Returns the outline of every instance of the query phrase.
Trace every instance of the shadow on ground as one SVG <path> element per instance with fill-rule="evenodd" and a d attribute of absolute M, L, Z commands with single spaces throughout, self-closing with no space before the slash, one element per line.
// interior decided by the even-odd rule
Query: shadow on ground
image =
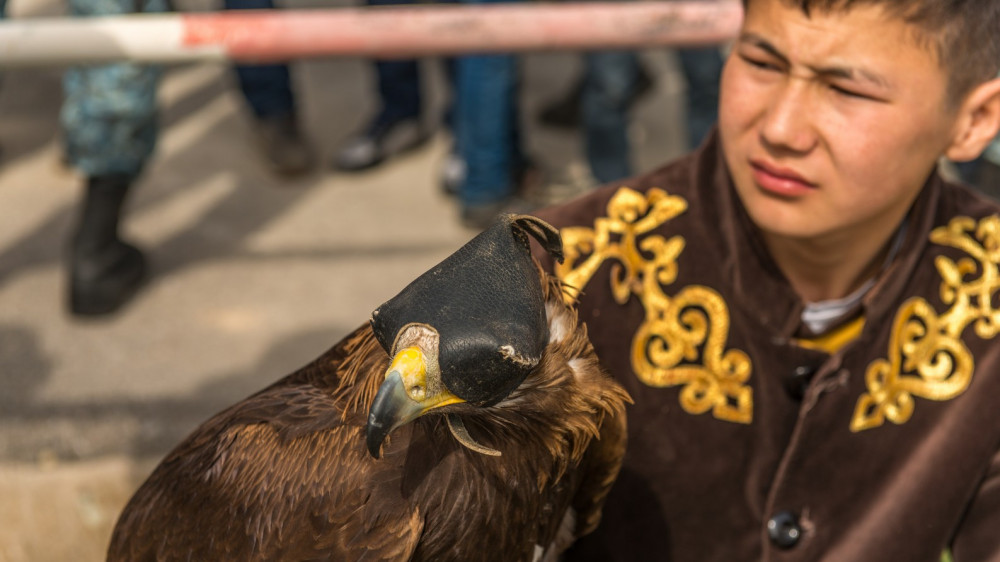
<path fill-rule="evenodd" d="M 38 401 L 34 393 L 44 381 L 53 361 L 39 350 L 29 332 L 15 326 L 0 326 L 0 369 L 15 376 L 5 377 L 8 386 L 0 399 L 0 424 L 7 428 L 0 436 L 6 443 L 0 443 L 0 459 L 8 461 L 36 462 L 40 460 L 77 461 L 109 455 L 125 455 L 141 462 L 160 458 L 201 423 L 222 409 L 263 388 L 311 361 L 357 326 L 342 326 L 295 333 L 275 343 L 252 369 L 216 376 L 189 395 L 141 400 L 103 400 L 99 403 L 63 403 Z M 24 365 L 26 356 L 32 358 L 27 369 L 7 370 L 3 360 L 10 352 L 19 356 L 18 365 Z"/>

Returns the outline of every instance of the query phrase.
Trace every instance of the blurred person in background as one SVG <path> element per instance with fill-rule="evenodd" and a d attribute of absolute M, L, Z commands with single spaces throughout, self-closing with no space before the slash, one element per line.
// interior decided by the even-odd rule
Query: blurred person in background
<path fill-rule="evenodd" d="M 257 65 L 241 64 L 234 67 L 241 91 L 253 115 L 253 127 L 257 144 L 271 170 L 277 174 L 288 177 L 299 176 L 311 170 L 315 164 L 315 152 L 301 132 L 289 66 L 285 64 L 263 64 Z M 224 0 L 225 10 L 266 10 L 275 8 L 273 0 Z"/>
<path fill-rule="evenodd" d="M 468 228 L 480 230 L 487 227 L 501 212 L 526 212 L 532 208 L 523 195 L 530 184 L 538 180 L 537 169 L 523 151 L 521 134 L 519 92 L 519 59 L 509 54 L 478 54 L 456 57 L 455 64 L 454 124 L 455 153 L 460 160 L 461 168 L 453 179 L 456 184 L 462 224 Z M 504 0 L 464 0 L 464 4 L 495 4 Z"/>
<path fill-rule="evenodd" d="M 63 131 L 64 151 L 68 163 L 85 177 L 85 189 L 79 219 L 71 238 L 69 262 L 69 309 L 73 315 L 92 316 L 108 314 L 118 309 L 133 296 L 145 279 L 146 266 L 143 254 L 133 245 L 120 238 L 118 228 L 125 198 L 153 151 L 158 131 L 156 112 L 156 92 L 162 70 L 159 66 L 118 63 L 67 69 L 63 79 L 64 101 L 60 117 Z M 164 12 L 169 9 L 166 0 L 69 0 L 70 15 L 79 17 Z"/>
<path fill-rule="evenodd" d="M 377 166 L 386 159 L 422 145 L 431 135 L 423 115 L 422 84 L 418 59 L 413 59 L 374 61 L 374 65 L 379 107 L 376 114 L 364 125 L 360 132 L 348 139 L 335 156 L 333 164 L 334 168 L 343 171 L 361 171 Z M 414 0 L 367 0 L 366 5 L 370 7 L 405 4 L 412 4 Z"/>
<path fill-rule="evenodd" d="M 568 128 L 580 125 L 583 129 L 585 154 L 593 177 L 602 184 L 629 176 L 633 173 L 630 144 L 628 138 L 629 112 L 637 100 L 652 88 L 653 80 L 634 51 L 597 51 L 584 53 L 584 72 L 567 93 L 543 107 L 538 117 L 540 122 L 552 126 Z M 696 148 L 707 135 L 717 118 L 718 92 L 723 59 L 718 47 L 677 49 L 677 55 L 687 86 L 685 113 L 687 117 L 686 130 L 688 149 Z"/>
<path fill-rule="evenodd" d="M 79 217 L 71 238 L 69 253 L 68 308 L 76 316 L 98 316 L 112 313 L 128 302 L 141 286 L 146 276 L 145 258 L 140 250 L 119 236 L 119 226 L 126 197 L 153 152 L 158 134 L 156 93 L 162 71 L 160 66 L 126 63 L 69 68 L 64 75 L 64 101 L 60 116 L 66 161 L 84 176 L 85 189 Z M 235 68 L 241 88 L 255 117 L 255 129 L 263 155 L 274 171 L 289 176 L 307 172 L 313 163 L 312 151 L 299 132 L 288 68 L 284 65 L 240 65 Z M 169 8 L 167 0 L 69 0 L 71 16 L 79 17 L 166 12 Z M 226 9 L 271 8 L 269 0 L 226 0 Z"/>
<path fill-rule="evenodd" d="M 505 54 L 459 56 L 447 62 L 447 73 L 452 86 L 452 101 L 444 119 L 452 130 L 453 144 L 442 170 L 442 187 L 445 193 L 458 197 L 462 224 L 478 230 L 490 224 L 496 215 L 513 207 L 526 210 L 527 204 L 518 194 L 518 190 L 534 176 L 534 169 L 522 151 L 519 106 L 519 74 L 517 57 Z M 423 144 L 431 134 L 425 121 L 418 60 L 375 61 L 379 109 L 373 118 L 362 127 L 361 132 L 349 139 L 334 158 L 334 168 L 344 171 L 364 170 L 376 166 L 391 157 Z M 369 7 L 406 3 L 398 0 L 368 0 Z M 464 0 L 462 4 L 490 4 L 501 0 Z"/>
<path fill-rule="evenodd" d="M 720 81 L 724 60 L 718 47 L 681 48 L 676 51 L 683 75 L 687 85 L 685 103 L 687 120 L 686 126 L 688 149 L 692 150 L 701 145 L 718 119 L 718 109 Z"/>

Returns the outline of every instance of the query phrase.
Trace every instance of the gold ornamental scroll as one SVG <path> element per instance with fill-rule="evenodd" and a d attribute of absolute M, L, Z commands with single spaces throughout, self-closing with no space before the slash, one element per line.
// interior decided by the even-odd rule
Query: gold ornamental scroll
<path fill-rule="evenodd" d="M 865 378 L 867 390 L 858 400 L 850 425 L 851 431 L 858 432 L 883 425 L 886 420 L 901 425 L 911 418 L 915 407 L 915 397 L 939 401 L 950 400 L 963 393 L 971 382 L 975 367 L 974 358 L 962 339 L 963 332 L 972 324 L 975 336 L 991 340 L 1000 329 L 1000 311 L 993 307 L 993 300 L 1000 283 L 1000 217 L 991 216 L 977 221 L 968 217 L 956 217 L 946 226 L 935 229 L 930 236 L 931 242 L 960 249 L 969 255 L 956 261 L 940 255 L 934 262 L 941 277 L 940 294 L 942 302 L 951 307 L 940 316 L 925 299 L 917 297 L 906 300 L 897 312 L 893 325 L 887 358 L 874 361 L 867 368 Z"/>
<path fill-rule="evenodd" d="M 753 368 L 749 357 L 740 350 L 725 350 L 731 323 L 728 308 L 722 296 L 707 286 L 691 285 L 670 296 L 664 289 L 676 281 L 678 270 L 677 260 L 686 245 L 682 236 L 665 237 L 651 232 L 687 210 L 687 201 L 655 187 L 644 194 L 622 186 L 608 202 L 607 216 L 595 219 L 593 227 L 568 227 L 561 230 L 566 260 L 554 268 L 566 288 L 566 300 L 571 303 L 592 279 L 604 262 L 611 260 L 610 282 L 612 295 L 617 304 L 624 304 L 634 295 L 642 304 L 646 315 L 632 339 L 631 363 L 636 376 L 645 384 L 654 387 L 682 386 L 679 405 L 692 415 L 710 412 L 716 419 L 740 423 L 751 423 L 753 410 L 751 389 L 747 384 Z"/>

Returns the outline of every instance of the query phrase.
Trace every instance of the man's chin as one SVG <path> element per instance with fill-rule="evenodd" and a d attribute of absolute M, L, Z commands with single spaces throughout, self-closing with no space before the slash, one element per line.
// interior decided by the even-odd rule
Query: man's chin
<path fill-rule="evenodd" d="M 744 207 L 751 221 L 755 227 L 769 237 L 778 237 L 786 239 L 804 240 L 820 238 L 832 229 L 824 227 L 825 221 L 818 220 L 814 213 L 810 213 L 802 201 L 784 199 L 759 193 L 746 197 L 740 196 Z"/>

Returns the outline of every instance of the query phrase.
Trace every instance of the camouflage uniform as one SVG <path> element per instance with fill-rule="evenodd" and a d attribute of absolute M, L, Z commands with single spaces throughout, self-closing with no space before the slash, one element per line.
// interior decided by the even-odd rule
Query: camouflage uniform
<path fill-rule="evenodd" d="M 160 66 L 117 63 L 90 67 L 75 67 L 67 70 L 64 76 L 64 102 L 61 113 L 61 121 L 64 133 L 65 153 L 70 164 L 89 177 L 116 174 L 134 176 L 138 174 L 154 149 L 158 131 L 156 111 L 156 92 L 161 72 Z M 68 0 L 71 15 L 81 17 L 141 13 L 166 12 L 168 8 L 167 0 Z"/>

